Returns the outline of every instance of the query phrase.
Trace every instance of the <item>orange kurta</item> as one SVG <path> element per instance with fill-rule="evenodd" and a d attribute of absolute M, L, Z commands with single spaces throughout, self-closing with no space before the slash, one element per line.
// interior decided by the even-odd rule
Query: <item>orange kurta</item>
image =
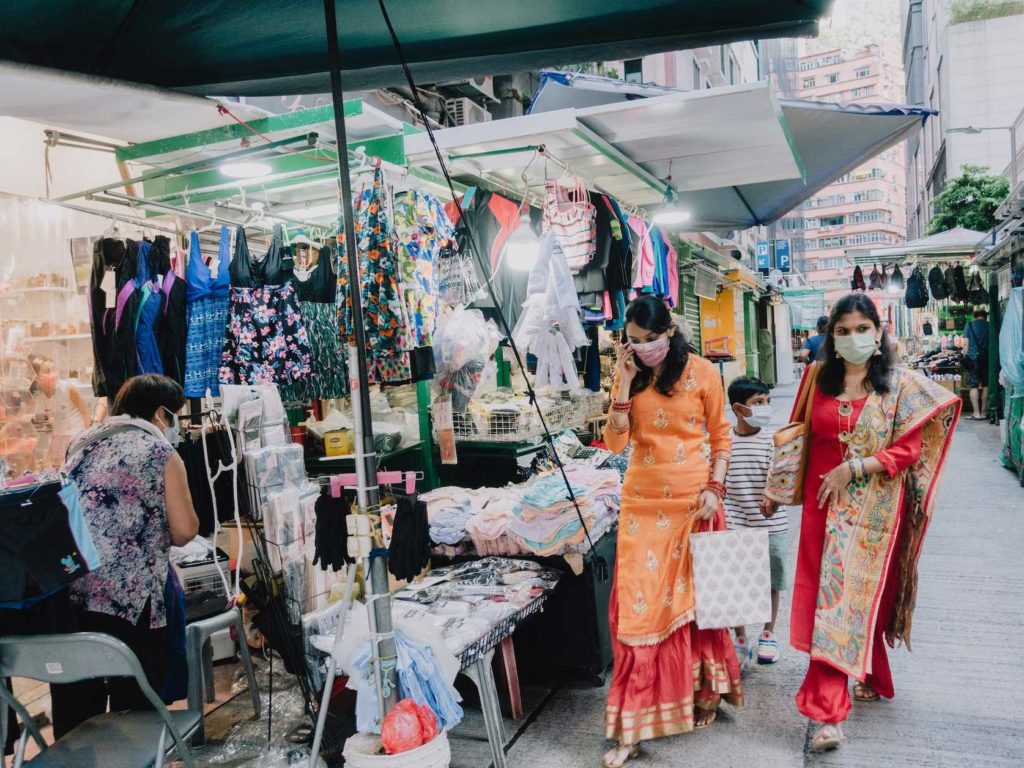
<path fill-rule="evenodd" d="M 607 446 L 618 453 L 631 443 L 633 448 L 623 485 L 615 579 L 610 607 L 614 667 L 606 714 L 606 737 L 625 744 L 692 731 L 695 708 L 716 709 L 721 698 L 737 706 L 742 703 L 738 661 L 727 630 L 700 630 L 695 626 L 689 534 L 697 528 L 700 488 L 708 481 L 715 458 L 730 456 L 730 427 L 725 417 L 723 384 L 716 369 L 707 361 L 692 354 L 671 398 L 660 394 L 651 387 L 633 397 L 629 431 L 619 434 L 609 425 L 604 432 Z M 724 528 L 724 515 L 720 509 L 715 528 Z"/>
<path fill-rule="evenodd" d="M 693 620 L 694 608 L 688 536 L 696 527 L 700 488 L 709 480 L 714 458 L 720 455 L 728 457 L 731 449 L 730 425 L 725 416 L 723 387 L 718 371 L 707 361 L 692 354 L 672 396 L 666 397 L 651 387 L 633 397 L 629 432 L 619 434 L 608 424 L 604 438 L 610 450 L 619 452 L 632 442 L 633 450 L 623 483 L 616 569 L 619 595 L 618 640 L 626 645 L 648 645 L 662 641 L 677 628 Z"/>

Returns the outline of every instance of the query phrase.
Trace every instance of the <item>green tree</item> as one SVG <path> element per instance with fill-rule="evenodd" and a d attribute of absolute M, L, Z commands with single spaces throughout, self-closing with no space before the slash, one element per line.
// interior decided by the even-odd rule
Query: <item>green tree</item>
<path fill-rule="evenodd" d="M 979 231 L 988 231 L 996 225 L 995 212 L 1009 194 L 1009 182 L 1005 177 L 990 175 L 985 167 L 965 165 L 960 176 L 946 180 L 942 193 L 935 199 L 935 215 L 929 224 L 928 234 L 934 234 L 958 227 L 963 227 Z"/>

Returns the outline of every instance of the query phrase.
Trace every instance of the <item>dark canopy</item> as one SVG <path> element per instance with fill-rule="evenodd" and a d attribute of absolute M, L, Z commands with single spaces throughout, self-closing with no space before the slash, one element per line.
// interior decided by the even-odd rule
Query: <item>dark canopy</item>
<path fill-rule="evenodd" d="M 0 3 L 0 59 L 206 94 L 270 95 L 327 91 L 328 83 L 322 0 L 54 0 L 42 1 L 14 0 Z M 658 51 L 683 49 L 738 40 L 817 34 L 817 20 L 826 13 L 830 0 L 457 0 L 388 0 L 387 7 L 416 78 L 422 82 L 519 71 L 549 65 L 631 58 Z M 403 79 L 377 0 L 336 0 L 346 90 L 399 84 Z"/>

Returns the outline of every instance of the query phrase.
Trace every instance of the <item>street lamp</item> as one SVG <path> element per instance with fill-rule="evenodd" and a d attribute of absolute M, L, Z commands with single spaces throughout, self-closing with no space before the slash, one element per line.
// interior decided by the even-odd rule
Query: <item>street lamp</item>
<path fill-rule="evenodd" d="M 946 130 L 946 134 L 955 133 L 961 133 L 975 135 L 988 131 L 1008 131 L 1010 138 L 1011 162 L 1011 190 L 1015 188 L 1017 183 L 1017 152 L 1015 126 L 978 127 L 976 126 L 967 126 L 956 128 L 950 128 Z"/>

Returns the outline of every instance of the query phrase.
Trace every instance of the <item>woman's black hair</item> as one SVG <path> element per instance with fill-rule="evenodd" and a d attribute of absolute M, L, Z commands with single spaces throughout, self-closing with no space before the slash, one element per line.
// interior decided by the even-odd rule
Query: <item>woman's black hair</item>
<path fill-rule="evenodd" d="M 657 333 L 665 333 L 676 326 L 671 314 L 663 301 L 653 296 L 648 295 L 639 297 L 630 303 L 625 312 L 625 323 L 631 322 L 646 330 Z M 685 369 L 691 349 L 677 328 L 675 333 L 669 339 L 669 350 L 660 373 L 654 385 L 657 392 L 666 396 L 671 396 L 675 385 Z M 633 356 L 638 370 L 631 387 L 631 396 L 646 389 L 651 383 L 653 376 L 653 370 L 642 363 L 638 356 Z"/>
<path fill-rule="evenodd" d="M 865 293 L 852 293 L 839 300 L 834 306 L 830 315 L 824 347 L 821 370 L 817 380 L 817 385 L 824 394 L 834 397 L 839 396 L 843 391 L 845 383 L 845 365 L 843 360 L 836 355 L 834 337 L 835 327 L 839 320 L 853 312 L 859 312 L 871 321 L 882 333 L 878 353 L 869 359 L 865 385 L 868 390 L 883 394 L 891 390 L 891 374 L 895 362 L 888 335 L 883 326 L 875 304 Z"/>
<path fill-rule="evenodd" d="M 182 387 L 175 381 L 165 376 L 154 374 L 145 374 L 130 378 L 122 385 L 115 398 L 112 409 L 112 416 L 126 415 L 150 421 L 158 409 L 163 406 L 172 412 L 180 411 L 186 400 Z"/>

